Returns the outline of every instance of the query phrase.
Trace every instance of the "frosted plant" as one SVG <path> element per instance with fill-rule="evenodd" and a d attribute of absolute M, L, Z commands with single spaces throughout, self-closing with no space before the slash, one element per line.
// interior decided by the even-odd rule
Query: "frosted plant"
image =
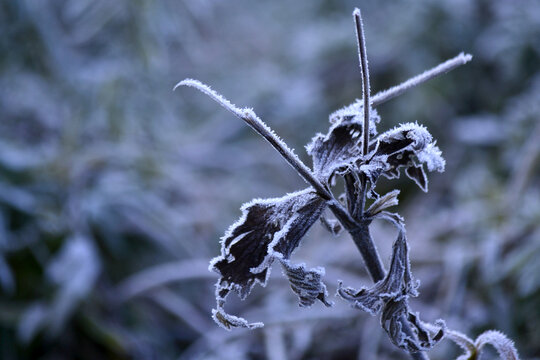
<path fill-rule="evenodd" d="M 310 228 L 319 218 L 333 235 L 344 229 L 351 235 L 375 284 L 358 290 L 339 283 L 338 295 L 356 308 L 380 317 L 381 325 L 395 345 L 407 352 L 415 359 L 428 359 L 425 351 L 430 349 L 446 336 L 464 348 L 466 353 L 458 359 L 474 359 L 485 344 L 493 344 L 503 359 L 518 359 L 517 353 L 511 341 L 499 332 L 490 331 L 483 334 L 475 341 L 455 331 L 447 329 L 443 319 L 432 324 L 421 322 L 419 314 L 410 310 L 408 298 L 418 296 L 419 283 L 411 273 L 404 220 L 398 213 L 388 210 L 398 204 L 399 189 L 381 195 L 376 192 L 376 185 L 381 176 L 391 179 L 399 178 L 401 170 L 425 192 L 429 191 L 426 171 L 444 171 L 445 161 L 431 134 L 425 127 L 416 123 L 405 123 L 378 135 L 377 128 L 380 119 L 375 107 L 417 85 L 468 62 L 473 56 L 463 53 L 397 86 L 370 97 L 369 75 L 362 20 L 358 8 L 353 13 L 356 27 L 363 93 L 362 99 L 331 114 L 329 131 L 325 134 L 317 134 L 306 147 L 313 163 L 312 168 L 307 167 L 279 137 L 249 108 L 238 108 L 209 87 L 195 80 L 186 79 L 174 86 L 191 86 L 205 93 L 245 122 L 269 142 L 309 185 L 306 189 L 271 199 L 256 199 L 242 206 L 242 217 L 230 227 L 221 240 L 221 255 L 211 260 L 210 269 L 221 275 L 215 287 L 217 304 L 212 315 L 217 324 L 228 330 L 235 327 L 255 328 L 262 327 L 262 323 L 250 323 L 245 319 L 226 313 L 224 309 L 225 301 L 231 290 L 244 300 L 256 283 L 266 286 L 270 273 L 270 267 L 275 260 L 281 264 L 293 290 L 299 298 L 300 306 L 310 306 L 318 300 L 326 306 L 331 306 L 325 284 L 321 281 L 325 270 L 320 267 L 309 269 L 303 264 L 293 264 L 290 257 Z M 383 219 L 393 224 L 398 229 L 398 237 L 394 242 L 389 270 L 385 270 L 371 236 L 369 226 L 374 219 Z M 332 191 L 336 177 L 343 177 L 346 192 L 337 198 Z M 328 207 L 337 220 L 326 219 L 322 214 Z M 366 207 L 367 198 L 372 199 L 371 205 Z"/>

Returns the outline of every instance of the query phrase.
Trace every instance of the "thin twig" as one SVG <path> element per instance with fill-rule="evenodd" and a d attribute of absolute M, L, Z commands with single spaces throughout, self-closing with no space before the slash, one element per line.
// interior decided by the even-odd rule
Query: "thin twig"
<path fill-rule="evenodd" d="M 225 108 L 244 121 L 260 135 L 268 141 L 272 146 L 298 173 L 308 184 L 310 184 L 321 197 L 329 202 L 329 207 L 336 216 L 343 224 L 346 229 L 350 229 L 357 225 L 350 215 L 334 196 L 329 189 L 320 182 L 311 171 L 294 153 L 275 133 L 272 129 L 265 124 L 255 113 L 252 109 L 246 108 L 240 109 L 208 86 L 196 80 L 190 79 L 185 79 L 177 84 L 173 90 L 180 86 L 188 86 L 193 87 L 206 94 Z"/>
<path fill-rule="evenodd" d="M 260 135 L 268 141 L 272 146 L 301 176 L 308 183 L 326 200 L 332 199 L 333 197 L 329 190 L 316 178 L 312 172 L 294 153 L 275 133 L 272 129 L 267 126 L 255 113 L 251 108 L 239 108 L 226 99 L 208 86 L 196 80 L 190 79 L 185 79 L 177 84 L 173 90 L 180 86 L 188 86 L 196 88 L 210 97 L 239 118 L 243 120 Z"/>
<path fill-rule="evenodd" d="M 411 88 L 417 86 L 442 74 L 450 71 L 468 62 L 472 59 L 472 55 L 466 54 L 462 52 L 455 57 L 444 62 L 435 67 L 424 72 L 398 85 L 378 93 L 372 97 L 371 104 L 374 108 L 375 107 L 391 99 L 400 95 Z"/>
<path fill-rule="evenodd" d="M 364 107 L 363 137 L 363 142 L 362 155 L 366 156 L 368 152 L 369 140 L 370 96 L 370 87 L 368 63 L 364 32 L 360 9 L 356 8 L 353 13 L 356 27 L 356 32 L 358 44 L 358 52 L 362 78 L 362 87 Z"/>

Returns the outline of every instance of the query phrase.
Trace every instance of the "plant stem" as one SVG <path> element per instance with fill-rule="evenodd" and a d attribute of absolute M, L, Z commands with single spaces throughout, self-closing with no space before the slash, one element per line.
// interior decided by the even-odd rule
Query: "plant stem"
<path fill-rule="evenodd" d="M 193 87 L 204 93 L 239 118 L 245 122 L 260 135 L 269 142 L 272 147 L 292 166 L 305 181 L 313 187 L 320 196 L 326 200 L 335 200 L 333 195 L 328 188 L 319 181 L 312 172 L 294 153 L 276 134 L 274 131 L 259 118 L 252 109 L 244 108 L 239 108 L 212 89 L 207 85 L 192 79 L 185 79 L 177 84 L 173 90 L 180 86 L 188 86 Z"/>
<path fill-rule="evenodd" d="M 371 103 L 373 107 L 377 106 L 391 99 L 400 95 L 411 88 L 421 84 L 442 74 L 450 71 L 457 67 L 465 64 L 472 59 L 472 55 L 461 53 L 456 56 L 442 63 L 433 68 L 426 71 L 398 85 L 378 93 L 372 98 Z"/>
<path fill-rule="evenodd" d="M 369 231 L 369 222 L 364 220 L 359 223 L 358 227 L 349 231 L 353 240 L 361 254 L 367 269 L 374 283 L 375 283 L 381 280 L 385 277 L 385 270 L 375 245 Z"/>
<path fill-rule="evenodd" d="M 348 173 L 350 174 L 345 174 L 344 178 L 345 184 L 345 192 L 347 200 L 347 209 L 350 214 L 354 214 L 356 211 L 357 201 L 356 184 L 355 178 L 352 174 Z"/>
<path fill-rule="evenodd" d="M 353 13 L 353 16 L 355 21 L 358 46 L 359 61 L 360 65 L 362 78 L 363 106 L 364 113 L 363 132 L 363 142 L 362 155 L 366 156 L 368 152 L 369 140 L 370 96 L 370 88 L 369 73 L 365 40 L 363 25 L 360 9 L 356 8 Z"/>

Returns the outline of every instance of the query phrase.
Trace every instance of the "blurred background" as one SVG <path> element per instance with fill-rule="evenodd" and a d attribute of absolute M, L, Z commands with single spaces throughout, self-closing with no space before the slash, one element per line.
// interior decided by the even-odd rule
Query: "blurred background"
<path fill-rule="evenodd" d="M 257 287 L 244 303 L 231 294 L 226 310 L 267 326 L 255 331 L 223 331 L 210 318 L 217 275 L 207 271 L 208 261 L 219 253 L 219 237 L 240 216 L 239 205 L 255 197 L 278 197 L 307 186 L 276 152 L 240 121 L 194 89 L 172 87 L 187 76 L 208 83 L 238 106 L 250 106 L 309 163 L 303 147 L 316 132 L 327 132 L 328 114 L 362 96 L 352 12 L 357 5 L 363 12 L 373 93 L 392 86 L 463 51 L 475 55 L 472 62 L 379 107 L 381 132 L 400 123 L 418 120 L 430 129 L 447 159 L 447 171 L 430 175 L 430 192 L 425 194 L 406 178 L 381 183 L 380 191 L 402 188 L 400 210 L 407 223 L 413 274 L 423 283 L 411 306 L 427 321 L 445 318 L 449 327 L 475 337 L 486 329 L 497 328 L 514 339 L 523 359 L 540 359 L 540 33 L 540 2 L 536 0 L 497 1 L 487 0 L 350 1 L 146 0 L 0 0 L 0 359 L 9 359 L 316 359 L 407 359 L 392 346 L 375 318 L 351 308 L 338 298 L 330 310 L 318 303 L 310 309 L 303 309 L 276 267 L 267 288 Z M 353 287 L 371 284 L 360 257 L 347 234 L 333 237 L 316 223 L 292 260 L 326 268 L 325 281 L 332 295 L 340 278 Z M 374 237 L 386 261 L 396 232 L 384 224 L 374 223 Z M 429 353 L 433 360 L 457 357 L 459 348 L 445 341 Z"/>

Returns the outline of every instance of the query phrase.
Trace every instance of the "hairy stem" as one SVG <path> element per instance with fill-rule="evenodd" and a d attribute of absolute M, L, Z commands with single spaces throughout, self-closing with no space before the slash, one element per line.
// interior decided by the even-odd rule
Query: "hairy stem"
<path fill-rule="evenodd" d="M 193 87 L 204 93 L 236 116 L 244 121 L 261 136 L 268 141 L 273 148 L 296 170 L 301 177 L 315 189 L 320 196 L 327 200 L 333 199 L 333 195 L 315 176 L 312 172 L 294 153 L 275 133 L 272 129 L 265 124 L 255 113 L 252 109 L 246 108 L 239 108 L 226 99 L 208 86 L 196 80 L 190 79 L 185 79 L 177 84 L 173 90 L 180 86 L 188 86 Z"/>
<path fill-rule="evenodd" d="M 417 86 L 442 74 L 450 71 L 468 62 L 472 59 L 472 55 L 461 53 L 456 56 L 442 63 L 433 68 L 426 71 L 398 85 L 378 93 L 372 97 L 371 104 L 374 107 L 379 105 L 391 99 L 400 95 L 411 88 Z"/>
<path fill-rule="evenodd" d="M 362 155 L 366 156 L 368 152 L 369 140 L 370 96 L 370 88 L 369 73 L 365 40 L 363 25 L 360 9 L 356 8 L 353 13 L 355 23 L 358 46 L 359 61 L 361 70 L 363 99 L 364 104 L 363 108 L 364 112 L 363 133 L 363 140 Z"/>

